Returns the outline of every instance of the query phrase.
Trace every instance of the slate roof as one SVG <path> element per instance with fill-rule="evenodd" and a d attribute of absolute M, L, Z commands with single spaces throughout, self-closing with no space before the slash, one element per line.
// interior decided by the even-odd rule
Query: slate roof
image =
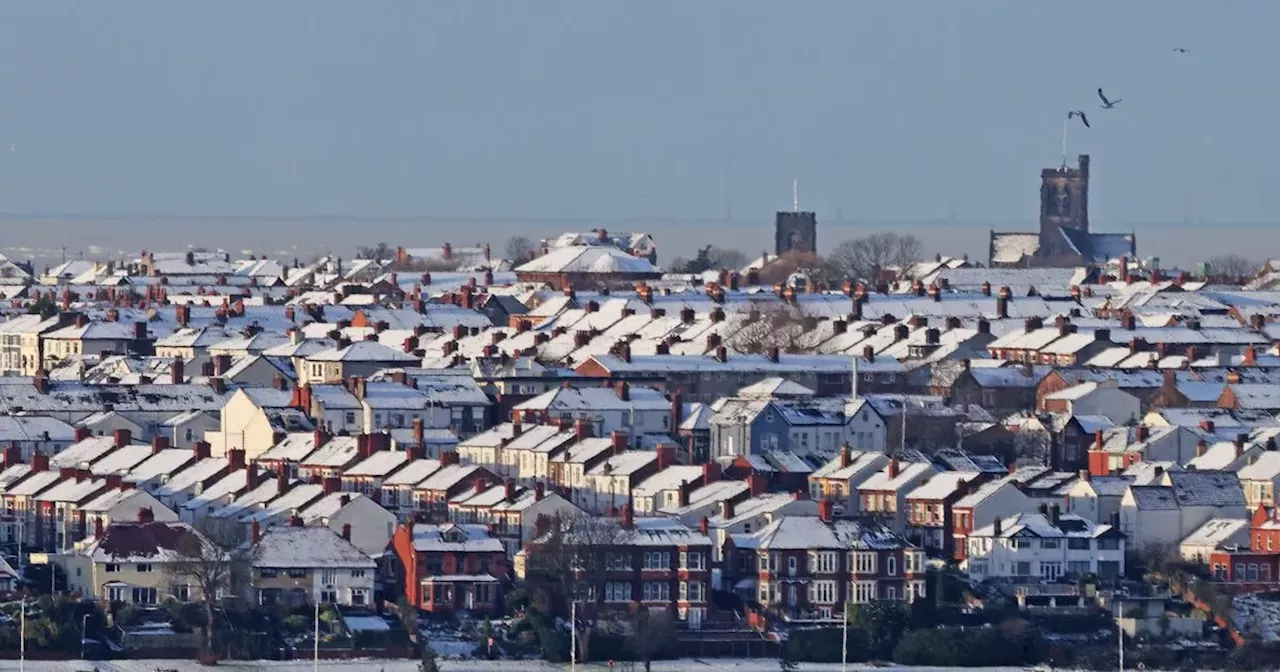
<path fill-rule="evenodd" d="M 1175 497 L 1181 506 L 1246 507 L 1246 500 L 1237 474 L 1225 471 L 1165 471 L 1165 478 L 1171 485 Z"/>
<path fill-rule="evenodd" d="M 264 531 L 258 543 L 254 544 L 251 559 L 252 566 L 260 568 L 353 568 L 376 569 L 376 563 L 367 555 L 327 527 L 319 526 L 273 526 Z"/>

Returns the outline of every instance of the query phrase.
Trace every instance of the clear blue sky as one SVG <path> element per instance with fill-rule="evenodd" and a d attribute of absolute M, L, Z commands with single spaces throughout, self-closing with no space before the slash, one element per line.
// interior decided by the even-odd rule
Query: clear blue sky
<path fill-rule="evenodd" d="M 1201 216 L 1224 222 L 1272 222 L 1278 107 L 1274 29 L 1280 22 L 1280 2 L 1179 0 L 1063 3 L 969 0 L 893 2 L 823 1 L 379 1 L 275 0 L 268 2 L 6 2 L 0 13 L 0 211 L 23 213 L 320 214 L 477 216 L 722 216 L 729 182 L 734 215 L 756 217 L 790 205 L 792 177 L 799 178 L 802 205 L 828 216 L 873 219 L 936 218 L 1033 220 L 1039 168 L 1058 161 L 1062 117 L 1068 109 L 1086 109 L 1095 128 L 1073 127 L 1069 152 L 1093 154 L 1092 217 L 1099 223 L 1151 222 Z M 1125 101 L 1114 111 L 1098 110 L 1097 86 Z"/>

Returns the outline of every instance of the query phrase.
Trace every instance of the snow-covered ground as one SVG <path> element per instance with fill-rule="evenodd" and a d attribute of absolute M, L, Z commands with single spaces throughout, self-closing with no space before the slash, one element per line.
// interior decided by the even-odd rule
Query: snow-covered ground
<path fill-rule="evenodd" d="M 256 661 L 221 661 L 216 668 L 203 667 L 191 660 L 139 660 L 135 661 L 28 661 L 25 669 L 34 672 L 85 672 L 96 669 L 100 672 L 154 672 L 158 670 L 175 670 L 179 672 L 255 672 L 305 672 L 312 669 L 312 661 Z M 653 672 L 776 672 L 779 668 L 777 661 L 761 659 L 713 659 L 699 660 L 688 659 L 676 661 L 660 661 L 652 664 Z M 530 672 L 563 672 L 570 667 L 566 664 L 555 665 L 539 661 L 443 661 L 441 667 L 444 672 L 462 671 L 503 670 Z M 405 660 L 320 661 L 319 668 L 322 672 L 417 672 L 417 662 Z M 1022 672 L 1024 668 L 911 668 L 905 667 L 879 668 L 850 664 L 850 670 L 891 669 L 895 672 L 939 672 L 945 670 L 965 670 L 969 672 Z M 840 664 L 802 664 L 797 669 L 808 672 L 838 672 Z M 609 669 L 605 664 L 579 664 L 576 669 L 594 672 Z M 0 670 L 18 669 L 16 661 L 0 661 Z M 636 665 L 637 672 L 644 666 Z"/>

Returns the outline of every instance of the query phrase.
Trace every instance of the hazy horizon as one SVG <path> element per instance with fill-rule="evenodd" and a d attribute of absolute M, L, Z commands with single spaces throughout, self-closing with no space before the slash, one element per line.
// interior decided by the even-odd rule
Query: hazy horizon
<path fill-rule="evenodd" d="M 773 250 L 772 212 L 756 218 L 735 220 L 678 218 L 547 219 L 495 218 L 355 218 L 163 217 L 79 218 L 53 217 L 29 219 L 0 215 L 0 228 L 23 233 L 0 240 L 0 252 L 41 265 L 59 262 L 65 244 L 65 258 L 135 255 L 142 249 L 175 251 L 195 247 L 224 249 L 234 253 L 251 253 L 289 260 L 296 256 L 303 261 L 320 254 L 352 255 L 359 247 L 385 242 L 393 246 L 433 246 L 447 241 L 457 245 L 490 243 L 499 256 L 508 237 L 549 238 L 563 232 L 601 227 L 615 231 L 645 231 L 656 236 L 660 266 L 666 266 L 676 257 L 691 257 L 699 247 L 709 244 L 741 250 L 749 259 Z M 1260 263 L 1267 258 L 1266 248 L 1280 246 L 1280 227 L 1244 224 L 1206 227 L 1197 223 L 1145 223 L 1123 228 L 1093 226 L 1094 230 L 1135 232 L 1142 257 L 1160 257 L 1162 266 L 1193 269 L 1195 263 L 1216 255 L 1239 254 Z M 843 240 L 887 230 L 920 237 L 924 254 L 969 255 L 974 261 L 987 262 L 988 231 L 1036 231 L 1038 223 L 1033 220 L 999 222 L 933 221 L 832 221 L 819 214 L 818 235 L 819 253 L 824 253 Z M 118 235 L 125 224 L 131 232 L 126 238 Z"/>
<path fill-rule="evenodd" d="M 768 240 L 772 212 L 791 207 L 793 179 L 798 180 L 800 207 L 817 211 L 821 222 L 887 223 L 910 231 L 913 222 L 959 222 L 965 234 L 942 228 L 936 246 L 985 256 L 986 236 L 974 239 L 975 226 L 1035 230 L 1039 169 L 1059 163 L 1065 112 L 1087 110 L 1093 128 L 1071 123 L 1067 153 L 1093 155 L 1090 219 L 1096 231 L 1138 231 L 1140 254 L 1189 258 L 1230 241 L 1251 230 L 1250 246 L 1272 245 L 1271 164 L 1278 145 L 1271 113 L 1280 103 L 1280 90 L 1267 85 L 1280 3 L 1181 0 L 1059 5 L 1001 0 L 982 2 L 851 3 L 847 2 L 545 0 L 539 3 L 292 0 L 195 5 L 137 0 L 107 4 L 9 3 L 0 8 L 0 210 L 8 246 L 82 245 L 112 243 L 122 249 L 181 244 L 280 249 L 284 233 L 336 249 L 385 240 L 417 245 L 478 238 L 498 243 L 524 226 L 530 238 L 557 234 L 556 222 L 658 222 L 661 248 L 681 253 L 738 229 L 714 223 L 758 222 L 766 229 L 730 239 L 745 252 Z M 313 241 L 301 222 L 276 232 L 249 225 L 208 231 L 218 217 L 265 221 L 295 216 L 373 223 L 352 233 L 319 226 L 331 240 Z M 34 216 L 68 219 L 109 220 L 114 230 L 56 225 L 20 226 Z M 211 218 L 176 230 L 138 221 L 124 226 L 112 219 Z M 1114 110 L 1098 110 L 1097 87 L 1124 101 Z M 241 242 L 220 242 L 232 230 L 248 236 Z M 425 225 L 382 222 L 399 216 Z"/>

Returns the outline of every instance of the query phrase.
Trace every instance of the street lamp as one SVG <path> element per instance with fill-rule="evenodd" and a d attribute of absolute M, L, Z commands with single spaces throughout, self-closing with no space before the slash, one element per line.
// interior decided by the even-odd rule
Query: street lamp
<path fill-rule="evenodd" d="M 25 600 L 26 596 L 25 587 L 20 587 L 21 592 L 20 605 L 20 630 L 19 634 L 20 654 L 20 659 L 19 672 L 25 671 Z M 25 533 L 25 523 L 24 519 L 20 517 L 17 522 L 18 530 L 18 546 L 17 550 L 18 572 L 19 581 L 26 579 L 23 572 L 23 544 Z M 26 515 L 23 511 L 19 516 Z"/>
<path fill-rule="evenodd" d="M 91 614 L 87 613 L 82 616 L 82 638 L 80 650 L 82 660 L 85 659 L 85 641 L 87 638 L 87 618 Z"/>

